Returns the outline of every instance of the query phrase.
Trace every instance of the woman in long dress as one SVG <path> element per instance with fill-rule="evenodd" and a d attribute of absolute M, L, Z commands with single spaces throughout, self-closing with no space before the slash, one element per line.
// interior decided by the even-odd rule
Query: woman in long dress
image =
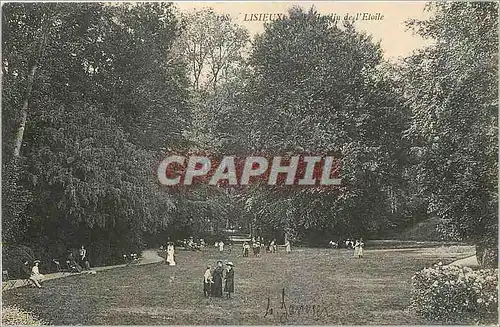
<path fill-rule="evenodd" d="M 39 260 L 35 260 L 34 262 L 34 266 L 32 268 L 31 275 L 31 279 L 37 280 L 39 284 L 43 279 L 44 277 L 44 275 L 40 274 L 39 269 L 39 265 L 40 261 Z"/>
<path fill-rule="evenodd" d="M 364 243 L 362 237 L 359 242 L 358 254 L 358 258 L 362 258 L 363 257 L 363 253 Z"/>
<path fill-rule="evenodd" d="M 285 243 L 285 245 L 286 253 L 290 253 L 291 251 L 291 246 L 290 241 L 287 240 Z"/>
<path fill-rule="evenodd" d="M 233 264 L 232 262 L 228 262 L 226 265 L 228 266 L 225 278 L 225 292 L 227 293 L 226 296 L 227 298 L 231 298 L 231 293 L 234 293 L 234 273 Z"/>
<path fill-rule="evenodd" d="M 358 240 L 356 240 L 356 242 L 354 246 L 354 257 L 357 258 L 359 257 L 360 241 Z"/>
<path fill-rule="evenodd" d="M 223 265 L 222 261 L 217 261 L 217 266 L 214 271 L 212 277 L 213 281 L 212 288 L 212 296 L 215 297 L 222 297 L 222 293 L 223 289 L 222 290 L 223 272 Z"/>
<path fill-rule="evenodd" d="M 174 266 L 176 265 L 174 256 L 175 252 L 174 246 L 171 242 L 167 247 L 167 256 L 166 261 L 170 266 Z"/>

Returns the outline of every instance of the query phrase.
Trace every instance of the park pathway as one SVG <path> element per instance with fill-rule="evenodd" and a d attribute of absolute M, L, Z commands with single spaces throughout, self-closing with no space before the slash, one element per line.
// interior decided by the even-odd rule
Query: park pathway
<path fill-rule="evenodd" d="M 54 273 L 44 274 L 44 281 L 66 277 L 71 276 L 86 274 L 92 274 L 98 272 L 127 266 L 127 264 L 122 264 L 118 265 L 97 267 L 93 267 L 90 271 L 84 271 L 80 273 L 58 272 Z M 162 262 L 164 259 L 158 255 L 156 249 L 149 249 L 143 251 L 139 262 L 132 265 L 142 265 L 151 264 L 155 263 Z M 26 285 L 25 280 L 19 279 L 15 279 L 17 280 L 2 281 L 2 291 L 15 288 L 21 287 Z"/>
<path fill-rule="evenodd" d="M 457 260 L 449 264 L 452 265 L 460 267 L 465 267 L 476 268 L 480 266 L 477 260 L 477 258 L 475 255 L 463 259 Z"/>

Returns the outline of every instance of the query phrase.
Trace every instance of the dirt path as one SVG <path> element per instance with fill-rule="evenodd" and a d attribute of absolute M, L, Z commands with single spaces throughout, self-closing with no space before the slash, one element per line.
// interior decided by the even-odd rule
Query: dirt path
<path fill-rule="evenodd" d="M 49 280 L 61 278 L 69 276 L 79 275 L 84 274 L 92 274 L 101 271 L 123 267 L 127 266 L 125 263 L 120 265 L 107 266 L 99 267 L 94 267 L 89 271 L 84 271 L 80 273 L 59 272 L 55 273 L 44 274 L 44 281 Z M 165 260 L 157 254 L 157 250 L 153 249 L 143 250 L 140 260 L 136 265 L 143 265 L 155 263 Z M 18 279 L 16 280 L 10 280 L 2 283 L 2 291 L 5 290 L 21 287 L 26 285 L 25 280 Z"/>

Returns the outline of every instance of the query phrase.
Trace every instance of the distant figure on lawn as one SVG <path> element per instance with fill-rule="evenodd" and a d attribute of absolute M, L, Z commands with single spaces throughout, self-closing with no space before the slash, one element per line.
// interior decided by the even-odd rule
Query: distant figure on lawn
<path fill-rule="evenodd" d="M 32 284 L 39 288 L 43 288 L 42 287 L 38 279 L 34 278 L 33 277 L 32 273 L 32 269 L 29 268 L 29 261 L 25 261 L 22 267 L 21 268 L 21 277 L 32 282 Z"/>
<path fill-rule="evenodd" d="M 212 293 L 212 287 L 213 281 L 212 276 L 211 267 L 208 265 L 204 274 L 204 286 L 203 288 L 205 297 L 210 298 Z"/>
<path fill-rule="evenodd" d="M 222 252 L 224 251 L 224 243 L 225 242 L 221 241 L 218 243 L 219 249 L 219 251 Z"/>
<path fill-rule="evenodd" d="M 229 262 L 225 265 L 227 265 L 227 270 L 225 278 L 225 292 L 227 293 L 226 296 L 227 298 L 231 298 L 231 293 L 234 293 L 234 274 L 233 263 L 231 262 Z"/>
<path fill-rule="evenodd" d="M 269 247 L 269 251 L 272 253 L 276 253 L 276 241 L 277 240 L 273 239 L 270 244 Z"/>
<path fill-rule="evenodd" d="M 170 266 L 174 266 L 176 265 L 175 260 L 175 251 L 173 243 L 169 243 L 167 246 L 167 250 L 166 263 L 170 265 Z"/>
<path fill-rule="evenodd" d="M 248 257 L 250 248 L 250 246 L 246 240 L 243 244 L 243 255 L 244 257 Z"/>
<path fill-rule="evenodd" d="M 285 243 L 285 247 L 286 253 L 290 253 L 291 251 L 291 246 L 290 241 L 287 240 Z"/>
<path fill-rule="evenodd" d="M 338 243 L 337 243 L 332 240 L 329 242 L 330 247 L 333 249 L 339 248 L 338 247 Z"/>
<path fill-rule="evenodd" d="M 223 289 L 222 290 L 223 273 L 224 269 L 223 268 L 223 262 L 219 260 L 215 269 L 213 273 L 212 294 L 210 294 L 214 297 L 222 297 L 222 293 Z"/>
<path fill-rule="evenodd" d="M 363 250 L 364 244 L 362 239 L 358 240 L 356 240 L 356 243 L 354 249 L 354 257 L 357 258 L 362 258 L 363 256 Z"/>

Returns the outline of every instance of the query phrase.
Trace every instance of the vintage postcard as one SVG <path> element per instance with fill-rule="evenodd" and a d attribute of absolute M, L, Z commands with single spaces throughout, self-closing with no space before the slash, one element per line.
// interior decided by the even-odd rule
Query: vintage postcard
<path fill-rule="evenodd" d="M 2 4 L 2 325 L 490 325 L 498 323 L 498 2 L 285 2 L 8 2 Z"/>

